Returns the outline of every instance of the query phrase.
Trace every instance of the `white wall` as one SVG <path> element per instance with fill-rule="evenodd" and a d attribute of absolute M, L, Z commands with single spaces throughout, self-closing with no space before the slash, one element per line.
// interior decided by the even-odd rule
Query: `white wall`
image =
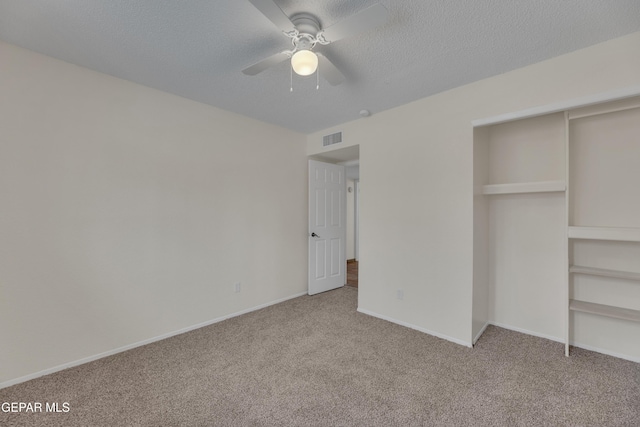
<path fill-rule="evenodd" d="M 304 292 L 307 274 L 307 168 L 304 136 L 185 99 L 84 69 L 0 42 L 0 262 L 0 324 L 2 328 L 0 351 L 0 383 L 112 350 Z M 233 284 L 241 281 L 242 292 L 233 293 Z"/>
<path fill-rule="evenodd" d="M 436 95 L 385 112 L 308 135 L 308 155 L 319 154 L 327 150 L 322 145 L 321 136 L 341 129 L 345 145 L 360 145 L 361 179 L 368 183 L 361 193 L 362 213 L 361 217 L 359 309 L 413 326 L 460 343 L 470 344 L 472 337 L 473 219 L 473 120 L 640 84 L 640 32 Z M 404 300 L 395 299 L 397 288 L 404 289 Z"/>

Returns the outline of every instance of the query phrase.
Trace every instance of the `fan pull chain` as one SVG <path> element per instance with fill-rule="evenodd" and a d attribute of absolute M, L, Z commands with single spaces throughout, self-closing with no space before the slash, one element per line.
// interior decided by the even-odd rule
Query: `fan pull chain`
<path fill-rule="evenodd" d="M 293 92 L 293 67 L 290 67 L 290 92 Z"/>
<path fill-rule="evenodd" d="M 316 69 L 316 71 L 317 83 L 316 90 L 319 90 L 319 63 Z"/>

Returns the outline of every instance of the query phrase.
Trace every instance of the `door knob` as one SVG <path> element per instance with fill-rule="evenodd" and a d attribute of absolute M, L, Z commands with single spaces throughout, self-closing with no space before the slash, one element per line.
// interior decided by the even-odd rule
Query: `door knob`
<path fill-rule="evenodd" d="M 317 235 L 314 231 L 311 235 L 313 237 L 319 237 L 321 236 Z"/>

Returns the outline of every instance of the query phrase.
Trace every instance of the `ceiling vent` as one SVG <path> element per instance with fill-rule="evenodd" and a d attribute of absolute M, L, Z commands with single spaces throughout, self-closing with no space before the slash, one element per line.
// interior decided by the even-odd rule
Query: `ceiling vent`
<path fill-rule="evenodd" d="M 342 141 L 342 132 L 337 132 L 323 137 L 323 146 L 327 146 L 335 144 L 343 142 Z"/>

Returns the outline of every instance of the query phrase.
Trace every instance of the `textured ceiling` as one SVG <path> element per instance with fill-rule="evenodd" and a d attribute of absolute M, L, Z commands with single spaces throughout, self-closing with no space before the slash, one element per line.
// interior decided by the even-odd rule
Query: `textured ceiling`
<path fill-rule="evenodd" d="M 640 30 L 640 0 L 386 0 L 381 2 L 390 11 L 388 23 L 378 28 L 322 47 L 322 51 L 347 77 L 346 83 L 333 87 L 321 78 L 318 91 L 315 77 L 294 77 L 294 92 L 289 92 L 290 74 L 287 61 L 256 76 L 244 76 L 242 69 L 276 52 L 290 48 L 290 41 L 247 0 L 0 0 L 0 39 L 65 61 L 305 133 L 309 133 L 358 118 L 360 109 L 369 109 L 372 114 L 455 87 Z M 374 0 L 275 0 L 288 16 L 304 11 L 316 15 L 324 28 L 378 1 Z"/>

